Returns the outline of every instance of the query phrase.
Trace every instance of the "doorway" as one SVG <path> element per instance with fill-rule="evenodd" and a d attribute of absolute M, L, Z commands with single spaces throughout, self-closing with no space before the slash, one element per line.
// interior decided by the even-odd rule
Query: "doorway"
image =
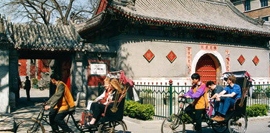
<path fill-rule="evenodd" d="M 217 84 L 219 83 L 218 76 L 219 78 L 220 68 L 220 64 L 218 60 L 214 55 L 210 54 L 204 54 L 204 55 L 200 57 L 197 63 L 196 68 L 196 72 L 201 75 L 201 80 L 204 84 L 205 83 L 210 80 L 215 81 L 213 82 Z"/>
<path fill-rule="evenodd" d="M 20 105 L 32 105 L 32 103 L 38 102 L 46 100 L 55 93 L 55 85 L 51 84 L 50 79 L 50 75 L 54 73 L 58 75 L 61 79 L 71 90 L 72 86 L 71 83 L 72 55 L 74 55 L 70 52 L 50 51 L 52 52 L 44 51 L 29 51 L 19 50 L 18 53 L 18 64 L 20 64 L 18 68 L 19 76 L 22 84 L 18 93 L 20 100 L 19 98 Z M 26 101 L 26 91 L 24 88 L 24 83 L 26 79 L 26 76 L 28 76 L 31 82 L 30 97 L 31 102 Z"/>

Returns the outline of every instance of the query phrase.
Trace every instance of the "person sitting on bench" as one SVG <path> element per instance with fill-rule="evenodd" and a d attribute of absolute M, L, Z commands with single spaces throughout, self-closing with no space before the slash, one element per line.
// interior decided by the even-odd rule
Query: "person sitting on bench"
<path fill-rule="evenodd" d="M 212 81 L 207 81 L 206 86 L 207 87 L 210 89 L 211 93 L 210 99 L 214 99 L 213 103 L 214 105 L 214 109 L 212 113 L 211 114 L 211 115 L 215 115 L 215 112 L 219 111 L 218 110 L 219 102 L 216 102 L 215 99 L 219 93 L 223 91 L 223 87 L 219 85 L 217 85 Z"/>
<path fill-rule="evenodd" d="M 229 108 L 233 106 L 234 105 L 236 100 L 240 98 L 242 94 L 240 86 L 237 84 L 235 84 L 236 78 L 234 75 L 229 75 L 227 79 L 225 79 L 228 85 L 225 87 L 223 91 L 219 93 L 216 97 L 216 101 L 219 101 L 219 107 L 215 117 L 212 118 L 212 120 L 217 121 L 223 121 L 226 119 L 224 118 Z"/>
<path fill-rule="evenodd" d="M 108 109 L 107 110 L 112 107 L 112 104 L 114 99 L 117 92 L 116 91 L 121 89 L 121 88 L 120 84 L 118 80 L 114 78 L 110 78 L 106 77 L 104 81 L 104 84 L 105 90 L 99 97 L 95 99 L 95 101 L 91 104 L 90 109 L 92 111 L 93 115 L 93 117 L 88 125 L 86 126 L 87 128 L 96 127 L 96 121 L 100 118 L 106 107 L 107 105 L 108 107 Z"/>

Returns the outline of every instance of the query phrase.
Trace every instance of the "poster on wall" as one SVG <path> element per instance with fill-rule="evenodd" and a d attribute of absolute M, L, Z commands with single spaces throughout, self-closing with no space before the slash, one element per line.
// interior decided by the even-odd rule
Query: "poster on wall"
<path fill-rule="evenodd" d="M 106 66 L 106 64 L 91 64 L 90 69 L 91 67 L 91 73 L 89 74 L 94 75 L 106 75 L 107 71 Z"/>

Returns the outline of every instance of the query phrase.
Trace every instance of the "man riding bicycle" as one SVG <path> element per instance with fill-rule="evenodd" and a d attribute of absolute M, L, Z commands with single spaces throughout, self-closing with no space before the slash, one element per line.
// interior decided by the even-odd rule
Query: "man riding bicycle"
<path fill-rule="evenodd" d="M 50 110 L 49 117 L 50 125 L 52 129 L 52 132 L 55 133 L 59 132 L 59 130 L 58 126 L 62 128 L 63 132 L 67 133 L 65 132 L 71 133 L 73 132 L 68 126 L 64 119 L 71 111 L 75 111 L 75 104 L 73 98 L 69 89 L 65 83 L 61 81 L 58 75 L 51 75 L 51 81 L 55 86 L 56 84 L 56 90 L 54 94 L 46 103 L 45 110 Z"/>
<path fill-rule="evenodd" d="M 200 81 L 200 75 L 197 73 L 195 73 L 191 75 L 192 82 L 192 86 L 190 90 L 185 94 L 184 93 L 184 97 L 189 98 L 195 99 L 193 100 L 195 101 L 186 108 L 186 112 L 190 115 L 195 122 L 196 123 L 195 127 L 196 133 L 202 133 L 202 117 L 205 110 L 208 105 L 208 96 L 205 96 L 205 95 L 207 91 L 206 85 Z M 195 112 L 195 116 L 193 118 L 193 112 Z"/>

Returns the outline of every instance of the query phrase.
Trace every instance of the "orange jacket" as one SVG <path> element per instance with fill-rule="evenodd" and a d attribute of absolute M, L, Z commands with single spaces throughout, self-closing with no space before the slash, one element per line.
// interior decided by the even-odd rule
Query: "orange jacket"
<path fill-rule="evenodd" d="M 208 90 L 205 86 L 204 94 L 197 99 L 195 99 L 194 103 L 195 105 L 195 109 L 206 109 L 207 108 L 209 103 L 208 96 Z M 198 88 L 194 88 L 193 91 L 195 93 L 197 89 Z"/>
<path fill-rule="evenodd" d="M 204 83 L 200 83 L 200 85 L 192 86 L 192 87 L 185 95 L 185 96 L 189 96 L 193 99 L 194 99 L 193 105 L 195 105 L 195 109 L 205 109 L 208 105 L 208 92 L 207 94 L 208 89 L 207 89 L 205 84 Z"/>
<path fill-rule="evenodd" d="M 59 83 L 57 85 L 55 93 L 48 101 L 48 102 L 52 108 L 53 107 L 54 109 L 58 109 L 58 113 L 60 113 L 66 111 L 70 111 L 75 110 L 75 105 L 73 97 L 69 89 L 66 84 L 61 81 L 59 81 Z"/>

